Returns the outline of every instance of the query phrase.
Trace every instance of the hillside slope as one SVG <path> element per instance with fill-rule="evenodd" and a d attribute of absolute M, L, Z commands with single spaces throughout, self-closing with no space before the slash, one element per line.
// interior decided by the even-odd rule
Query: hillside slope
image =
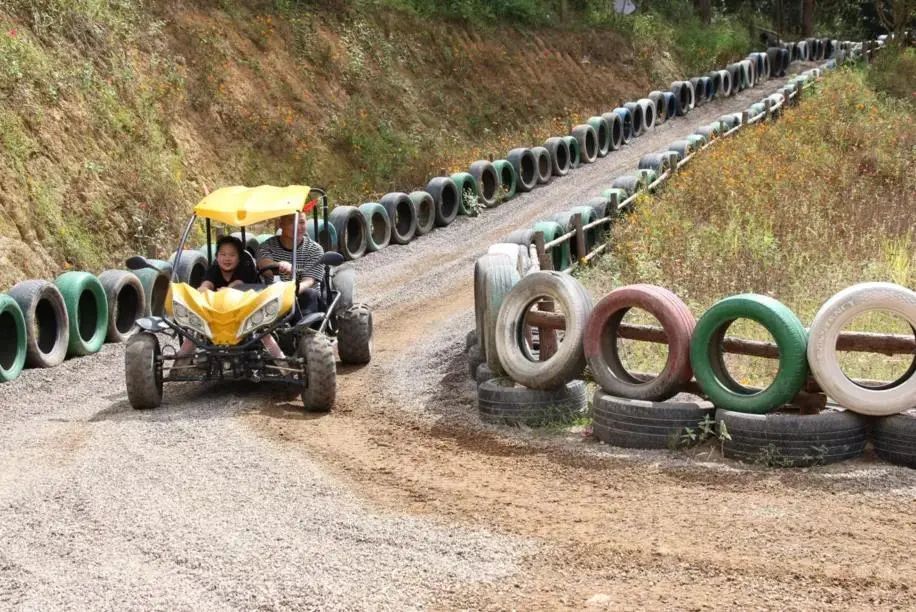
<path fill-rule="evenodd" d="M 394 188 L 417 188 L 441 167 L 457 168 L 489 153 L 502 155 L 510 145 L 538 143 L 549 134 L 565 131 L 568 121 L 607 109 L 677 75 L 677 67 L 662 54 L 651 60 L 611 29 L 521 30 L 503 26 L 478 27 L 425 19 L 402 11 L 356 9 L 341 1 L 339 10 L 282 9 L 289 3 L 245 3 L 234 1 L 183 3 L 98 2 L 94 0 L 10 0 L 0 11 L 0 290 L 25 277 L 49 277 L 70 266 L 97 271 L 134 252 L 162 256 L 175 241 L 176 229 L 207 185 L 310 182 L 331 188 L 335 200 L 359 202 Z"/>

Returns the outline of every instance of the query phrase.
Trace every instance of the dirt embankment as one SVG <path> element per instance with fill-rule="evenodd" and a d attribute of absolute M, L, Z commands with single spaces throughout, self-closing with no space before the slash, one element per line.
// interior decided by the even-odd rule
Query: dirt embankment
<path fill-rule="evenodd" d="M 0 238 L 0 290 L 27 277 L 51 277 L 69 266 L 98 272 L 135 253 L 162 256 L 172 245 L 178 227 L 205 188 L 229 184 L 318 184 L 329 187 L 334 198 L 357 203 L 394 189 L 406 191 L 423 186 L 429 174 L 443 167 L 456 170 L 489 153 L 501 155 L 511 146 L 540 143 L 547 135 L 567 131 L 567 122 L 649 91 L 648 70 L 674 72 L 672 65 L 640 62 L 619 35 L 610 30 L 522 31 L 503 26 L 480 29 L 376 9 L 332 11 L 276 8 L 275 3 L 123 3 L 90 10 L 77 2 L 46 11 L 22 0 L 0 6 Z"/>

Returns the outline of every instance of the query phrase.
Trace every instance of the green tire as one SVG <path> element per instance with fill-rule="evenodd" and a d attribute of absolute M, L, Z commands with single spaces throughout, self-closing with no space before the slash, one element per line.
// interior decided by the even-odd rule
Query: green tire
<path fill-rule="evenodd" d="M 597 220 L 597 215 L 594 208 L 585 205 L 573 207 L 570 211 L 572 213 L 580 213 L 583 226 Z M 591 252 L 595 247 L 598 241 L 599 233 L 599 227 L 589 229 L 585 232 L 586 236 L 586 248 L 587 252 Z"/>
<path fill-rule="evenodd" d="M 24 366 L 27 352 L 27 341 L 25 320 L 21 308 L 15 300 L 6 294 L 0 294 L 0 347 L 0 382 L 5 382 L 13 380 L 19 376 Z"/>
<path fill-rule="evenodd" d="M 517 175 L 514 167 L 508 160 L 500 159 L 492 162 L 495 169 L 500 179 L 500 196 L 503 202 L 513 198 L 517 193 Z"/>
<path fill-rule="evenodd" d="M 97 277 L 87 272 L 72 271 L 62 274 L 54 281 L 63 296 L 69 319 L 69 333 L 68 356 L 82 356 L 97 353 L 102 347 L 107 334 L 108 320 L 108 308 L 106 292 Z"/>
<path fill-rule="evenodd" d="M 575 137 L 571 136 L 562 137 L 570 149 L 570 168 L 573 169 L 578 168 L 581 164 L 581 154 L 579 142 Z"/>
<path fill-rule="evenodd" d="M 554 269 L 561 272 L 570 266 L 571 258 L 571 250 L 570 241 L 566 241 L 559 246 L 552 248 L 550 252 Z M 543 231 L 545 243 L 549 242 L 566 233 L 566 231 L 560 224 L 553 221 L 542 221 L 535 224 L 534 231 Z"/>
<path fill-rule="evenodd" d="M 459 215 L 469 216 L 474 214 L 467 201 L 469 191 L 472 197 L 479 200 L 479 191 L 476 179 L 470 173 L 464 172 L 460 172 L 450 175 L 458 189 L 459 197 Z"/>
<path fill-rule="evenodd" d="M 602 191 L 601 196 L 608 198 L 609 201 L 613 202 L 616 196 L 616 204 L 618 205 L 625 200 L 628 196 L 625 190 L 618 188 L 610 188 Z M 612 210 L 610 206 L 608 208 L 608 216 L 615 216 L 620 212 L 616 209 Z"/>
<path fill-rule="evenodd" d="M 804 384 L 808 374 L 807 353 L 807 332 L 798 317 L 782 303 L 769 297 L 755 294 L 743 294 L 723 299 L 714 305 L 698 320 L 690 345 L 690 361 L 697 381 L 703 391 L 716 407 L 743 413 L 764 414 L 792 401 Z M 731 323 L 738 319 L 751 319 L 766 328 L 773 337 L 779 349 L 779 367 L 776 377 L 766 389 L 760 391 L 744 387 L 732 378 L 724 363 L 721 341 Z"/>
<path fill-rule="evenodd" d="M 643 190 L 649 190 L 649 185 L 657 179 L 658 177 L 657 173 L 651 169 L 640 169 L 636 171 L 636 175 L 640 177 L 643 183 Z"/>

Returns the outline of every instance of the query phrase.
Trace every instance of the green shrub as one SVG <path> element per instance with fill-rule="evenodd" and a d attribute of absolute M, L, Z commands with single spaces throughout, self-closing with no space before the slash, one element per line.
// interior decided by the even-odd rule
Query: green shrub
<path fill-rule="evenodd" d="M 911 104 L 916 104 L 916 48 L 901 48 L 894 46 L 889 46 L 876 54 L 874 63 L 870 65 L 867 74 L 869 84 L 876 89 Z"/>

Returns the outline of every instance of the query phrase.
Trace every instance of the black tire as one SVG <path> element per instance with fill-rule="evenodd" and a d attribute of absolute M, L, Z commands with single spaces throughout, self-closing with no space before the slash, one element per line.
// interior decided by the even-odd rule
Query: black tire
<path fill-rule="evenodd" d="M 436 219 L 436 206 L 433 198 L 427 191 L 416 191 L 409 194 L 409 198 L 414 208 L 414 215 L 416 219 L 416 236 L 422 236 L 431 232 L 435 225 Z"/>
<path fill-rule="evenodd" d="M 86 272 L 71 271 L 60 275 L 54 282 L 62 295 L 67 309 L 69 326 L 68 356 L 84 356 L 98 352 L 102 347 L 107 334 L 108 320 L 108 303 L 104 289 L 96 277 Z"/>
<path fill-rule="evenodd" d="M 571 163 L 569 147 L 563 138 L 557 137 L 552 137 L 547 140 L 544 145 L 550 156 L 553 176 L 565 176 L 569 172 Z"/>
<path fill-rule="evenodd" d="M 414 239 L 418 224 L 416 210 L 409 196 L 404 193 L 397 192 L 387 194 L 380 199 L 380 204 L 384 207 L 388 215 L 391 227 L 390 240 L 393 244 L 405 245 Z"/>
<path fill-rule="evenodd" d="M 690 94 L 687 83 L 683 81 L 676 81 L 671 84 L 671 91 L 674 95 L 677 101 L 676 116 L 684 116 L 690 111 Z"/>
<path fill-rule="evenodd" d="M 492 163 L 486 160 L 480 160 L 471 164 L 468 172 L 475 180 L 478 186 L 478 197 L 483 204 L 488 207 L 492 207 L 499 204 L 498 200 L 501 182 L 495 167 Z"/>
<path fill-rule="evenodd" d="M 54 284 L 44 280 L 27 280 L 17 284 L 8 291 L 8 295 L 19 305 L 23 315 L 26 332 L 26 364 L 30 367 L 47 368 L 59 365 L 66 357 L 69 340 L 69 319 L 63 296 Z"/>
<path fill-rule="evenodd" d="M 549 151 L 544 147 L 532 147 L 531 151 L 537 162 L 538 184 L 544 184 L 549 183 L 553 174 L 553 163 Z"/>
<path fill-rule="evenodd" d="M 337 251 L 348 260 L 354 260 L 363 256 L 367 250 L 369 238 L 369 226 L 366 219 L 358 208 L 351 206 L 337 206 L 330 212 L 328 220 L 335 228 L 337 235 Z"/>
<path fill-rule="evenodd" d="M 332 408 L 336 398 L 336 363 L 332 344 L 329 338 L 325 335 L 309 331 L 301 336 L 297 349 L 297 355 L 305 361 L 303 374 L 306 384 L 300 392 L 304 407 L 307 411 L 322 412 L 329 412 Z"/>
<path fill-rule="evenodd" d="M 535 236 L 536 232 L 532 229 L 521 229 L 517 230 L 514 230 L 501 242 L 519 244 L 527 247 L 534 244 Z"/>
<path fill-rule="evenodd" d="M 181 254 L 177 267 L 175 264 L 176 254 L 172 254 L 168 261 L 174 267 L 178 282 L 184 283 L 188 284 L 194 288 L 198 288 L 203 281 L 209 265 L 208 260 L 205 254 L 199 251 L 189 250 L 184 250 Z"/>
<path fill-rule="evenodd" d="M 387 247 L 391 240 L 392 228 L 391 220 L 385 207 L 376 202 L 369 202 L 359 205 L 359 210 L 365 220 L 368 231 L 366 234 L 367 239 L 366 246 L 366 253 L 376 252 Z"/>
<path fill-rule="evenodd" d="M 724 440 L 723 449 L 725 457 L 749 463 L 758 463 L 776 467 L 803 467 L 831 463 L 859 456 L 864 450 L 867 434 L 867 419 L 862 415 L 836 408 L 829 407 L 816 414 L 807 415 L 786 411 L 757 414 L 742 413 L 721 409 L 716 411 L 716 421 L 721 434 L 723 421 L 730 439 Z"/>
<path fill-rule="evenodd" d="M 537 184 L 539 176 L 538 169 L 538 161 L 530 149 L 526 148 L 516 148 L 509 152 L 507 158 L 515 170 L 517 181 L 517 192 L 530 192 Z"/>
<path fill-rule="evenodd" d="M 607 120 L 601 116 L 594 116 L 587 119 L 587 124 L 591 126 L 596 132 L 597 146 L 597 154 L 600 159 L 604 157 L 611 151 L 611 127 Z"/>
<path fill-rule="evenodd" d="M 516 172 L 514 166 L 507 160 L 502 159 L 493 161 L 493 165 L 500 179 L 499 195 L 494 207 L 515 197 L 518 183 Z"/>
<path fill-rule="evenodd" d="M 621 148 L 624 142 L 623 123 L 620 114 L 613 112 L 608 112 L 601 115 L 609 125 L 610 135 L 610 150 L 615 151 Z"/>
<path fill-rule="evenodd" d="M 711 403 L 703 400 L 681 400 L 653 401 L 624 399 L 610 395 L 599 389 L 594 394 L 592 409 L 594 437 L 606 443 L 618 447 L 648 449 L 672 449 L 688 447 L 699 440 L 689 436 L 689 430 L 697 432 L 704 421 L 711 429 L 715 410 Z"/>
<path fill-rule="evenodd" d="M 482 383 L 499 377 L 499 375 L 493 372 L 487 363 L 481 363 L 476 369 L 474 378 L 478 385 L 482 384 Z"/>
<path fill-rule="evenodd" d="M 575 138 L 579 145 L 581 163 L 593 163 L 598 157 L 598 137 L 596 131 L 591 125 L 585 124 L 580 124 L 572 128 L 571 136 Z"/>
<path fill-rule="evenodd" d="M 145 268 L 143 269 L 134 271 L 135 276 L 139 279 L 143 287 L 145 300 L 145 315 L 162 316 L 165 314 L 165 303 L 170 286 L 170 277 L 168 272 Z"/>
<path fill-rule="evenodd" d="M 25 364 L 27 352 L 27 337 L 25 320 L 21 309 L 15 300 L 8 295 L 0 294 L 0 336 L 3 340 L 0 344 L 0 382 L 8 382 L 18 378 Z"/>
<path fill-rule="evenodd" d="M 431 195 L 435 203 L 435 226 L 444 227 L 450 225 L 456 218 L 458 214 L 460 205 L 460 194 L 457 186 L 453 180 L 449 177 L 441 176 L 443 177 L 435 177 L 429 181 L 426 187 L 426 191 Z"/>
<path fill-rule="evenodd" d="M 475 379 L 478 367 L 485 362 L 479 343 L 471 346 L 467 352 L 468 366 L 468 374 L 471 379 Z"/>
<path fill-rule="evenodd" d="M 624 106 L 629 112 L 632 119 L 632 134 L 633 138 L 641 136 L 645 132 L 644 117 L 644 110 L 642 106 L 636 102 L 627 102 Z"/>
<path fill-rule="evenodd" d="M 354 304 L 338 315 L 338 332 L 337 337 L 338 351 L 341 361 L 346 364 L 366 364 L 371 361 L 373 341 L 373 324 L 372 313 L 369 307 L 363 304 Z"/>
<path fill-rule="evenodd" d="M 619 188 L 625 190 L 629 197 L 641 190 L 643 183 L 639 177 L 630 175 L 624 175 L 626 176 L 617 177 L 612 184 L 612 188 Z"/>
<path fill-rule="evenodd" d="M 670 169 L 670 157 L 665 153 L 651 153 L 643 156 L 638 163 L 638 169 L 648 169 L 653 170 L 659 175 Z"/>
<path fill-rule="evenodd" d="M 99 275 L 99 281 L 102 285 L 108 299 L 108 329 L 106 338 L 108 342 L 125 342 L 135 325 L 136 320 L 143 316 L 146 308 L 146 299 L 142 285 L 138 277 L 129 271 L 119 270 L 107 270 Z"/>
<path fill-rule="evenodd" d="M 581 163 L 581 154 L 579 142 L 574 136 L 564 136 L 563 139 L 566 143 L 570 151 L 570 169 L 576 169 L 580 167 Z"/>
<path fill-rule="evenodd" d="M 459 193 L 459 204 L 458 215 L 468 216 L 477 215 L 476 211 L 472 207 L 472 202 L 476 205 L 479 199 L 479 187 L 474 177 L 470 174 L 466 172 L 453 173 L 450 178 L 454 181 Z"/>
<path fill-rule="evenodd" d="M 908 411 L 899 414 L 875 419 L 871 434 L 876 454 L 888 462 L 916 469 L 916 411 Z"/>
<path fill-rule="evenodd" d="M 604 196 L 597 196 L 587 200 L 583 205 L 591 207 L 594 212 L 595 218 L 603 218 L 608 216 L 610 199 Z M 604 231 L 611 226 L 607 226 L 597 231 Z"/>
<path fill-rule="evenodd" d="M 556 389 L 536 390 L 517 385 L 509 378 L 497 378 L 481 383 L 478 388 L 478 408 L 482 421 L 495 424 L 523 424 L 529 426 L 539 426 L 555 423 L 564 423 L 584 415 L 587 409 L 586 384 L 580 380 L 574 380 Z"/>
<path fill-rule="evenodd" d="M 648 94 L 647 98 L 651 100 L 656 110 L 655 125 L 661 125 L 666 121 L 667 117 L 666 110 L 667 112 L 667 106 L 664 95 L 662 92 L 655 90 Z"/>
<path fill-rule="evenodd" d="M 130 337 L 127 342 L 125 352 L 125 380 L 129 402 L 134 409 L 141 410 L 154 409 L 161 405 L 163 393 L 162 388 L 163 384 L 161 355 L 159 341 L 153 333 L 141 332 Z"/>

